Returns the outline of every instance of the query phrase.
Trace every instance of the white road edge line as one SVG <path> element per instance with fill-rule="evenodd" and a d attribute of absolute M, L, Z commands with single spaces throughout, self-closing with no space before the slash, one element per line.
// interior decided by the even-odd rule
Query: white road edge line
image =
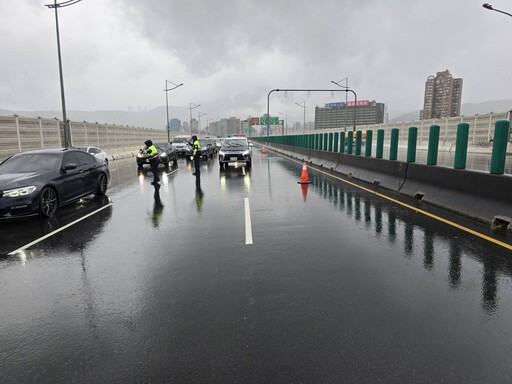
<path fill-rule="evenodd" d="M 246 245 L 253 244 L 252 232 L 251 217 L 250 212 L 249 199 L 248 198 L 244 198 L 245 208 L 245 225 Z"/>
<path fill-rule="evenodd" d="M 95 211 L 88 214 L 83 217 L 76 220 L 64 226 L 57 229 L 57 230 L 53 231 L 42 237 L 31 242 L 20 248 L 7 254 L 8 256 L 12 256 L 27 249 L 28 248 L 54 235 L 62 231 L 67 228 L 72 226 L 85 219 L 113 205 L 110 202 L 109 204 Z"/>
<path fill-rule="evenodd" d="M 174 173 L 178 172 L 179 169 L 174 169 L 176 170 L 169 172 L 171 173 L 167 173 L 168 176 Z"/>

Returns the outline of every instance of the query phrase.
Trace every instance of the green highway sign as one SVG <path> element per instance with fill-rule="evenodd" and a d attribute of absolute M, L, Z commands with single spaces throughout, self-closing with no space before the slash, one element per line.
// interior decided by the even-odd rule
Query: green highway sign
<path fill-rule="evenodd" d="M 280 122 L 279 117 L 272 117 L 271 115 L 270 120 L 270 125 L 280 125 Z M 268 121 L 267 116 L 264 116 L 260 117 L 260 125 L 268 125 Z"/>

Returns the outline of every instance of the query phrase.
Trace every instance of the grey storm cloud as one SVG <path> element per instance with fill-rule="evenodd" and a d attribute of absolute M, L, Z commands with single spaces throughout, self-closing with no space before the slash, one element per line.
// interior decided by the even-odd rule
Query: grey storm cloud
<path fill-rule="evenodd" d="M 60 10 L 64 71 L 70 108 L 83 109 L 125 109 L 129 107 L 162 105 L 164 79 L 186 84 L 170 94 L 172 105 L 185 107 L 191 102 L 203 104 L 210 117 L 235 115 L 240 117 L 265 112 L 267 92 L 275 88 L 336 88 L 330 81 L 349 77 L 349 86 L 356 90 L 360 99 L 373 99 L 387 104 L 390 116 L 421 109 L 425 79 L 432 74 L 447 69 L 456 77 L 464 78 L 463 103 L 509 98 L 512 75 L 509 66 L 512 54 L 502 39 L 510 34 L 512 19 L 484 9 L 478 0 L 385 1 L 305 0 L 150 0 L 83 0 L 78 4 Z M 3 52 L 0 56 L 0 108 L 33 109 L 59 107 L 58 92 L 48 92 L 57 83 L 54 21 L 51 11 L 44 7 L 45 1 L 19 0 L 14 3 L 2 0 L 0 4 L 0 41 Z M 301 120 L 302 111 L 293 104 L 307 99 L 309 120 L 313 117 L 315 105 L 346 97 L 341 92 L 334 95 L 294 94 L 273 96 L 273 108 L 288 111 L 291 119 Z M 494 7 L 505 9 L 509 3 L 502 0 Z"/>
<path fill-rule="evenodd" d="M 461 1 L 433 1 L 413 2 L 404 0 L 376 1 L 340 1 L 328 0 L 315 2 L 307 1 L 261 1 L 158 1 L 144 2 L 132 0 L 119 0 L 136 23 L 141 34 L 177 55 L 194 72 L 201 73 L 226 66 L 237 66 L 237 63 L 257 60 L 260 55 L 266 52 L 276 50 L 285 55 L 303 60 L 304 65 L 327 66 L 354 62 L 361 65 L 370 65 L 379 56 L 396 57 L 395 65 L 400 66 L 399 58 L 417 56 L 417 65 L 421 66 L 422 61 L 428 57 L 449 55 L 466 39 L 474 39 L 477 43 L 479 36 L 478 28 L 467 28 L 485 16 L 475 2 Z"/>

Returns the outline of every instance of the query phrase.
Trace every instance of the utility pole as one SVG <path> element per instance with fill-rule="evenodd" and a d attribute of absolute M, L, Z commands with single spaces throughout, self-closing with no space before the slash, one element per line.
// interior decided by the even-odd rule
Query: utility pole
<path fill-rule="evenodd" d="M 59 71 L 60 80 L 61 96 L 62 109 L 64 129 L 64 146 L 69 148 L 72 144 L 70 129 L 67 119 L 65 99 L 64 88 L 63 75 L 62 62 L 60 40 L 59 28 L 58 17 L 58 8 L 70 6 L 77 3 L 82 0 L 70 0 L 57 3 L 57 0 L 54 0 L 54 3 L 45 5 L 47 8 L 54 9 L 55 11 L 56 30 L 57 40 L 58 55 Z"/>
<path fill-rule="evenodd" d="M 168 91 L 170 91 L 179 87 L 183 85 L 183 83 L 177 85 L 167 80 L 165 80 L 165 87 L 164 91 L 166 92 L 166 107 L 167 125 L 166 123 L 167 130 L 168 142 L 170 142 L 170 134 L 169 115 L 169 110 L 168 95 Z M 175 86 L 172 88 L 168 88 L 167 86 L 167 82 Z"/>

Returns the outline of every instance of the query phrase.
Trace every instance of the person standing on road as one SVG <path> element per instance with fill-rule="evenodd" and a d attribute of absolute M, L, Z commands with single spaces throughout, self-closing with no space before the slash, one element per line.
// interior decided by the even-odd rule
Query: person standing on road
<path fill-rule="evenodd" d="M 158 151 L 154 145 L 153 144 L 151 140 L 147 140 L 143 143 L 145 144 L 145 148 L 143 149 L 143 153 L 148 155 L 148 157 L 150 165 L 154 178 L 152 184 L 157 184 L 160 179 L 158 175 L 158 166 L 159 162 Z"/>
<path fill-rule="evenodd" d="M 191 143 L 193 151 L 192 153 L 194 161 L 195 169 L 195 173 L 194 171 L 193 175 L 198 176 L 200 175 L 200 143 L 198 140 L 196 135 L 193 135 L 192 138 L 192 143 Z"/>

